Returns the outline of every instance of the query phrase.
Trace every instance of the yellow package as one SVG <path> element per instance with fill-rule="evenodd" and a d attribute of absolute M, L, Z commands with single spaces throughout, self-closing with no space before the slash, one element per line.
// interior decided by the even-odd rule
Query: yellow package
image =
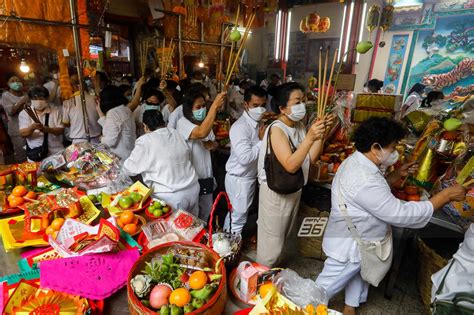
<path fill-rule="evenodd" d="M 35 234 L 29 233 L 25 231 L 25 224 L 24 215 L 23 215 L 13 217 L 0 220 L 0 234 L 2 238 L 5 251 L 8 252 L 15 249 L 27 247 L 32 246 L 47 246 L 50 244 L 43 239 L 43 234 Z"/>

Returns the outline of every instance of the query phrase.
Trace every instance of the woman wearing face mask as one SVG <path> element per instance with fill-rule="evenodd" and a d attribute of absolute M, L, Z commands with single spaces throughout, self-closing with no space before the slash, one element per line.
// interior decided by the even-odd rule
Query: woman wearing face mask
<path fill-rule="evenodd" d="M 244 102 L 244 111 L 240 118 L 231 126 L 230 133 L 231 153 L 228 161 L 226 167 L 225 187 L 233 208 L 232 215 L 232 232 L 236 234 L 241 234 L 246 223 L 249 209 L 253 201 L 257 184 L 257 165 L 261 144 L 265 129 L 265 125 L 261 121 L 266 111 L 267 93 L 263 88 L 256 86 L 252 86 L 245 89 Z M 225 229 L 229 229 L 229 213 L 225 222 Z"/>
<path fill-rule="evenodd" d="M 316 280 L 316 284 L 324 288 L 330 299 L 341 290 L 345 289 L 345 315 L 357 314 L 354 309 L 367 300 L 368 284 L 361 276 L 361 258 L 359 248 L 359 240 L 367 241 L 381 241 L 388 235 L 388 248 L 383 252 L 390 258 L 391 249 L 391 225 L 412 228 L 422 228 L 427 224 L 434 212 L 450 201 L 463 199 L 465 195 L 464 187 L 457 185 L 446 189 L 435 195 L 429 201 L 405 202 L 398 199 L 391 193 L 391 186 L 403 177 L 416 170 L 413 163 L 406 164 L 385 177 L 381 170 L 397 162 L 399 156 L 394 146 L 406 135 L 403 127 L 395 121 L 385 118 L 371 118 L 360 125 L 354 134 L 354 140 L 357 151 L 343 162 L 337 172 L 332 185 L 332 208 L 323 241 L 323 249 L 327 257 L 323 270 Z M 377 271 L 381 268 L 374 265 L 370 267 Z M 382 265 L 381 261 L 373 264 Z"/>
<path fill-rule="evenodd" d="M 124 163 L 124 170 L 128 175 L 133 176 L 141 174 L 145 183 L 149 187 L 153 187 L 155 197 L 163 200 L 174 209 L 185 209 L 196 214 L 198 213 L 199 187 L 196 171 L 191 162 L 191 151 L 183 137 L 176 130 L 167 128 L 162 115 L 157 109 L 146 110 L 143 116 L 143 122 L 145 134 L 136 141 L 135 146 L 130 156 Z"/>
<path fill-rule="evenodd" d="M 102 134 L 101 143 L 109 146 L 110 150 L 122 159 L 128 158 L 134 146 L 136 138 L 136 126 L 133 117 L 133 112 L 139 104 L 142 87 L 145 82 L 145 78 L 143 76 L 137 83 L 137 89 L 134 97 L 130 103 L 123 95 L 121 90 L 115 86 L 106 86 L 100 93 L 100 104 L 96 107 L 100 117 L 98 122 L 102 127 Z"/>
<path fill-rule="evenodd" d="M 192 152 L 192 161 L 193 165 L 196 170 L 200 186 L 199 213 L 193 213 L 207 222 L 212 207 L 213 199 L 213 194 L 215 183 L 213 175 L 211 157 L 210 151 L 215 149 L 217 145 L 212 129 L 218 110 L 223 106 L 226 93 L 224 92 L 220 93 L 212 104 L 207 112 L 205 97 L 201 94 L 197 92 L 187 94 L 183 102 L 183 112 L 184 116 L 178 121 L 177 130 L 184 138 L 187 142 Z M 192 209 L 184 209 L 190 211 Z"/>
<path fill-rule="evenodd" d="M 18 120 L 18 115 L 23 109 L 29 98 L 23 93 L 22 89 L 23 85 L 20 79 L 15 76 L 11 76 L 8 81 L 9 90 L 2 94 L 1 102 L 8 117 L 8 133 L 14 146 L 14 155 L 16 162 L 21 163 L 26 161 L 26 152 L 24 148 L 26 144 L 25 138 L 20 135 Z"/>
<path fill-rule="evenodd" d="M 412 87 L 409 92 L 407 97 L 401 109 L 401 115 L 402 119 L 404 117 L 411 112 L 415 111 L 420 107 L 422 100 L 422 96 L 421 96 L 426 86 L 420 83 L 415 83 Z"/>
<path fill-rule="evenodd" d="M 270 125 L 263 138 L 258 161 L 258 177 L 260 185 L 257 254 L 257 262 L 267 266 L 275 266 L 278 262 L 287 237 L 291 229 L 299 207 L 302 190 L 289 194 L 280 194 L 270 189 L 267 184 L 266 173 L 264 166 L 265 157 L 267 150 L 267 139 L 269 132 L 273 152 L 279 162 L 286 172 L 294 174 L 302 169 L 304 176 L 304 183 L 307 182 L 310 164 L 317 161 L 323 147 L 323 140 L 326 126 L 332 124 L 332 118 L 315 122 L 307 132 L 302 121 L 306 114 L 306 106 L 303 102 L 304 98 L 303 87 L 296 83 L 287 83 L 278 87 L 275 95 L 272 100 L 273 111 L 280 113 L 279 119 Z"/>
<path fill-rule="evenodd" d="M 62 122 L 62 114 L 56 106 L 52 106 L 48 103 L 49 93 L 45 87 L 34 87 L 29 90 L 28 95 L 31 101 L 31 106 L 41 123 L 35 123 L 25 110 L 19 114 L 19 121 L 20 135 L 26 138 L 27 148 L 28 161 L 39 161 L 43 158 L 56 154 L 64 149 L 62 138 L 64 131 L 64 126 Z M 45 156 L 40 157 L 33 153 L 35 149 L 43 147 L 46 153 Z"/>
<path fill-rule="evenodd" d="M 161 111 L 161 106 L 165 100 L 163 93 L 155 89 L 147 89 L 144 93 L 143 97 L 143 101 L 141 105 L 134 111 L 134 116 L 137 129 L 137 137 L 143 136 L 144 132 L 143 120 L 144 114 L 146 111 L 152 110 Z"/>

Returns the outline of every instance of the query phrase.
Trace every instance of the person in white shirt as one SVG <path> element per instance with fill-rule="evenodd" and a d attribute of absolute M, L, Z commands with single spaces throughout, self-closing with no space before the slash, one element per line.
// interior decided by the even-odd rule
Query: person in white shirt
<path fill-rule="evenodd" d="M 88 141 L 80 93 L 80 83 L 77 75 L 72 75 L 70 78 L 71 84 L 74 92 L 73 97 L 63 102 L 63 113 L 62 117 L 64 126 L 69 128 L 69 137 L 73 144 L 80 143 Z M 88 127 L 89 131 L 90 142 L 95 143 L 99 143 L 102 129 L 98 122 L 99 118 L 99 115 L 96 108 L 96 99 L 86 91 L 84 93 Z"/>
<path fill-rule="evenodd" d="M 31 101 L 31 107 L 36 114 L 40 121 L 40 123 L 35 122 L 24 109 L 19 115 L 19 121 L 20 135 L 26 138 L 27 146 L 27 153 L 28 161 L 33 162 L 31 161 L 37 162 L 48 156 L 56 154 L 64 149 L 62 138 L 64 130 L 64 126 L 62 122 L 62 116 L 59 107 L 48 104 L 49 94 L 47 89 L 41 86 L 30 88 L 28 95 Z M 47 148 L 45 156 L 40 157 L 36 156 L 34 158 L 31 152 L 37 148 L 42 147 L 45 141 L 44 134 L 47 134 Z"/>
<path fill-rule="evenodd" d="M 278 87 L 272 102 L 273 110 L 281 116 L 267 128 L 263 138 L 258 160 L 258 179 L 260 184 L 259 197 L 258 229 L 257 240 L 257 262 L 263 265 L 272 267 L 278 264 L 287 237 L 290 233 L 299 208 L 302 189 L 287 194 L 277 193 L 268 186 L 265 165 L 265 158 L 267 153 L 268 145 L 271 145 L 271 149 L 284 170 L 292 175 L 302 170 L 304 184 L 307 183 L 310 165 L 317 161 L 322 151 L 326 127 L 332 124 L 333 117 L 327 117 L 323 120 L 319 120 L 312 124 L 307 132 L 302 120 L 306 117 L 306 106 L 304 102 L 304 88 L 297 83 L 287 83 Z"/>
<path fill-rule="evenodd" d="M 421 83 L 417 83 L 413 85 L 408 94 L 409 94 L 401 108 L 401 116 L 402 118 L 409 114 L 409 113 L 417 110 L 420 106 L 423 99 L 421 95 L 426 87 Z"/>
<path fill-rule="evenodd" d="M 136 125 L 137 131 L 137 137 L 141 137 L 144 133 L 143 118 L 145 111 L 153 110 L 160 111 L 162 103 L 165 102 L 165 97 L 162 92 L 155 89 L 148 89 L 144 91 L 142 104 L 137 107 L 134 112 L 134 117 Z"/>
<path fill-rule="evenodd" d="M 244 99 L 245 103 L 244 106 L 245 110 L 241 117 L 231 126 L 230 133 L 231 153 L 226 165 L 225 187 L 233 208 L 232 217 L 232 232 L 236 234 L 241 234 L 247 220 L 249 207 L 250 207 L 254 199 L 257 183 L 257 164 L 262 140 L 265 129 L 265 125 L 260 122 L 265 113 L 266 97 L 266 91 L 257 85 L 246 89 Z M 229 231 L 229 213 L 226 218 L 224 228 Z"/>
<path fill-rule="evenodd" d="M 250 87 L 249 81 L 241 80 L 237 86 L 235 86 L 230 90 L 228 100 L 229 108 L 228 108 L 230 116 L 235 120 L 239 119 L 244 111 L 244 105 L 245 101 L 244 98 L 245 90 Z"/>
<path fill-rule="evenodd" d="M 191 151 L 183 137 L 177 131 L 173 129 L 166 128 L 162 115 L 158 110 L 147 110 L 143 117 L 143 123 L 145 130 L 145 134 L 136 140 L 135 147 L 130 156 L 124 163 L 123 169 L 127 175 L 134 176 L 141 174 L 145 184 L 149 187 L 154 189 L 154 196 L 159 199 L 164 201 L 174 209 L 183 209 L 197 216 L 199 213 L 199 185 L 195 169 L 191 161 Z"/>
<path fill-rule="evenodd" d="M 205 99 L 206 102 L 210 100 L 210 98 L 209 89 L 204 86 L 203 84 L 199 83 L 193 83 L 186 89 L 184 94 L 186 95 L 195 92 L 197 92 L 203 95 L 204 95 Z M 167 126 L 169 128 L 176 129 L 178 121 L 183 117 L 184 117 L 183 110 L 183 105 L 179 105 L 175 110 L 170 113 Z"/>
<path fill-rule="evenodd" d="M 146 79 L 142 77 L 137 83 L 137 88 L 136 93 L 129 104 L 119 88 L 115 86 L 108 86 L 103 89 L 100 94 L 100 104 L 96 107 L 99 114 L 99 123 L 102 127 L 102 134 L 101 143 L 107 145 L 111 151 L 124 160 L 130 156 L 134 146 L 136 138 L 136 128 L 135 121 L 133 117 L 133 112 L 139 104 L 142 91 L 142 87 Z"/>
<path fill-rule="evenodd" d="M 160 88 L 166 98 L 166 103 L 162 107 L 161 111 L 164 120 L 167 125 L 171 114 L 178 106 L 178 104 L 181 104 L 183 97 L 178 83 L 172 80 L 162 80 L 161 85 L 160 83 Z"/>
<path fill-rule="evenodd" d="M 20 79 L 15 76 L 11 76 L 8 81 L 9 90 L 3 93 L 1 101 L 8 118 L 7 125 L 7 130 L 12 142 L 14 149 L 14 156 L 17 163 L 25 162 L 27 158 L 25 149 L 26 143 L 25 138 L 20 135 L 19 128 L 19 121 L 18 116 L 28 101 L 28 97 L 23 93 L 22 89 L 23 85 Z"/>
<path fill-rule="evenodd" d="M 183 102 L 183 109 L 184 117 L 178 121 L 177 130 L 184 138 L 187 142 L 192 152 L 192 163 L 196 170 L 200 185 L 199 210 L 199 218 L 207 222 L 213 203 L 213 194 L 216 184 L 213 175 L 211 156 L 210 151 L 217 148 L 217 143 L 212 129 L 218 110 L 223 106 L 225 99 L 225 92 L 219 94 L 210 107 L 209 112 L 207 112 L 205 97 L 198 92 L 187 94 Z"/>
<path fill-rule="evenodd" d="M 324 288 L 330 299 L 341 290 L 345 289 L 345 304 L 344 315 L 356 314 L 355 308 L 367 300 L 368 288 L 368 283 L 362 279 L 359 246 L 348 227 L 344 214 L 341 210 L 339 205 L 344 203 L 347 207 L 347 213 L 361 239 L 365 241 L 381 241 L 390 230 L 392 225 L 400 227 L 421 228 L 427 224 L 435 211 L 448 202 L 454 200 L 462 200 L 465 195 L 465 190 L 460 184 L 446 189 L 426 201 L 414 202 L 405 202 L 398 199 L 391 193 L 391 185 L 416 170 L 414 163 L 406 164 L 384 178 L 381 168 L 393 165 L 398 159 L 398 153 L 395 148 L 397 142 L 403 138 L 405 134 L 403 127 L 393 120 L 385 118 L 371 118 L 360 125 L 354 135 L 355 146 L 357 151 L 343 162 L 339 168 L 333 181 L 332 190 L 332 208 L 323 239 L 323 249 L 327 257 L 323 270 L 316 280 L 316 284 Z"/>
<path fill-rule="evenodd" d="M 47 82 L 43 85 L 48 91 L 49 92 L 49 96 L 48 103 L 58 107 L 61 108 L 61 91 L 59 83 L 59 66 L 54 64 L 49 66 L 49 75 L 50 75 Z"/>

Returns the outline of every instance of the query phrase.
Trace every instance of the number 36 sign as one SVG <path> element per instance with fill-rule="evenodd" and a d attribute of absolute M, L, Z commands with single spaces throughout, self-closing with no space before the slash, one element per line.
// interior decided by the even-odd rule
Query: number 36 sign
<path fill-rule="evenodd" d="M 298 237 L 321 237 L 323 234 L 328 221 L 328 217 L 305 217 L 301 225 L 298 233 Z"/>

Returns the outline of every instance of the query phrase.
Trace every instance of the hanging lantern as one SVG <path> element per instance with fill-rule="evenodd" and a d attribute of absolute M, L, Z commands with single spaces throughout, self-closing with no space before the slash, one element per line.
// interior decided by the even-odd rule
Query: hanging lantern
<path fill-rule="evenodd" d="M 381 28 L 383 32 L 385 32 L 392 26 L 394 11 L 394 6 L 392 5 L 387 5 L 383 8 L 381 16 L 379 27 Z"/>
<path fill-rule="evenodd" d="M 369 32 L 369 39 L 370 37 L 372 32 L 378 27 L 380 15 L 380 7 L 376 5 L 372 5 L 370 8 L 368 13 L 366 27 Z"/>

